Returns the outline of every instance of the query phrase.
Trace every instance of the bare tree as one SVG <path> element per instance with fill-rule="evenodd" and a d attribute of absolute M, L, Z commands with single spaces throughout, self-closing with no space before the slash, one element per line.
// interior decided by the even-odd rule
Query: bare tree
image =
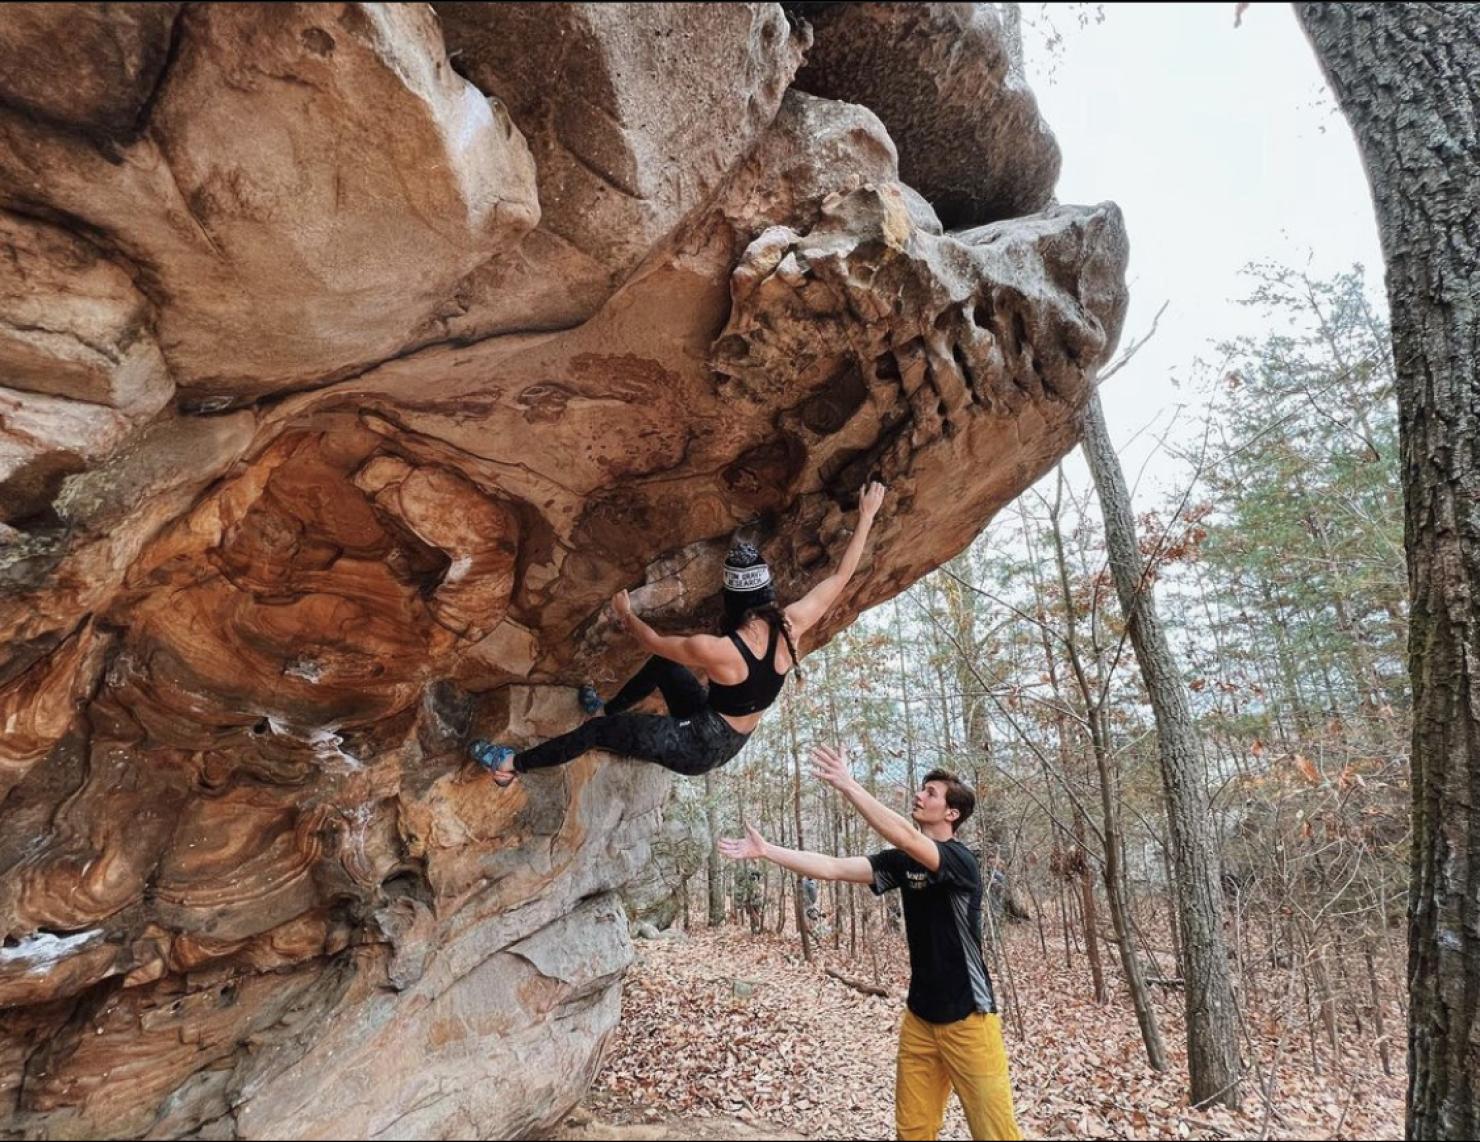
<path fill-rule="evenodd" d="M 1059 467 L 1056 498 L 1051 509 L 1052 535 L 1062 594 L 1065 601 L 1065 653 L 1083 703 L 1084 719 L 1098 776 L 1103 816 L 1104 865 L 1103 872 L 1111 921 L 1127 985 L 1151 1066 L 1158 1070 L 1167 1070 L 1166 1052 L 1135 943 L 1130 899 L 1126 884 L 1124 836 L 1104 690 L 1092 682 L 1085 669 L 1079 647 L 1072 589 L 1060 522 L 1063 476 Z"/>
<path fill-rule="evenodd" d="M 1148 574 L 1142 564 L 1128 487 L 1108 434 L 1099 395 L 1094 392 L 1084 413 L 1082 445 L 1101 503 L 1110 568 L 1135 654 L 1149 694 L 1157 728 L 1159 761 L 1166 800 L 1175 897 L 1183 965 L 1191 1097 L 1194 1105 L 1217 1101 L 1235 1109 L 1239 1106 L 1240 1058 L 1229 960 L 1224 936 L 1219 856 L 1211 824 L 1205 763 L 1184 685 L 1158 618 Z"/>

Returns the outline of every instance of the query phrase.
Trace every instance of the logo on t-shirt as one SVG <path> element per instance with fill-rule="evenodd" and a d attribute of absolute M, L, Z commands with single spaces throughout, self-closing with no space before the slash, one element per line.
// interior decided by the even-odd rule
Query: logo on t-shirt
<path fill-rule="evenodd" d="M 916 890 L 922 890 L 928 886 L 928 873 L 912 870 L 906 870 L 906 880 L 909 888 Z"/>

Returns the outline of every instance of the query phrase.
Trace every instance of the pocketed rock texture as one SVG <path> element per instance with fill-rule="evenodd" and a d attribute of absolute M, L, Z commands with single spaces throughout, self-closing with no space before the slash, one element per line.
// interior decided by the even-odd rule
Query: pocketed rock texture
<path fill-rule="evenodd" d="M 591 676 L 608 691 L 640 661 L 604 603 L 625 586 L 639 611 L 671 630 L 712 622 L 722 554 L 737 532 L 758 543 L 790 599 L 841 553 L 867 477 L 890 485 L 863 567 L 809 647 L 949 558 L 1077 441 L 1076 415 L 1124 317 L 1126 237 L 1115 206 L 1047 206 L 1052 186 L 953 231 L 937 215 L 954 191 L 901 183 L 898 150 L 981 130 L 947 89 L 892 140 L 866 91 L 843 103 L 792 86 L 808 52 L 824 53 L 842 11 L 812 28 L 773 5 L 81 5 L 37 7 L 0 23 L 0 1049 L 0 1137 L 512 1137 L 555 1121 L 582 1093 L 614 1022 L 630 947 L 622 901 L 655 895 L 649 861 L 669 778 L 654 767 L 594 756 L 497 791 L 463 754 L 471 736 L 526 742 L 577 723 L 576 683 Z M 1002 149 L 979 190 L 1043 181 L 1041 124 L 1011 114 L 1031 140 Z M 938 51 L 939 26 L 962 6 L 929 5 L 898 44 L 902 72 Z M 973 23 L 955 51 L 991 75 L 1002 50 L 993 25 Z"/>

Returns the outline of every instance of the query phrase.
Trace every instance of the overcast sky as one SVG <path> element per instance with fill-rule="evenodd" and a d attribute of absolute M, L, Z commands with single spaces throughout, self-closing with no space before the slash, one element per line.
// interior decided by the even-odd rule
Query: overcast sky
<path fill-rule="evenodd" d="M 1154 445 L 1152 432 L 1128 442 L 1151 422 L 1164 426 L 1177 403 L 1202 400 L 1193 387 L 1174 388 L 1173 379 L 1192 380 L 1194 359 L 1214 357 L 1210 343 L 1257 329 L 1255 313 L 1236 303 L 1249 289 L 1238 271 L 1251 260 L 1277 259 L 1325 276 L 1359 262 L 1367 267 L 1369 286 L 1380 298 L 1382 261 L 1370 196 L 1350 130 L 1341 118 L 1288 3 L 1252 5 L 1235 30 L 1233 3 L 1209 4 L 1106 4 L 1104 22 L 1080 28 L 1075 14 L 1089 5 L 1055 5 L 1049 14 L 1065 40 L 1053 59 L 1043 48 L 1043 7 L 1024 4 L 1027 70 L 1045 117 L 1065 155 L 1057 195 L 1062 202 L 1116 201 L 1124 212 L 1130 239 L 1130 309 L 1121 344 L 1145 333 L 1162 301 L 1171 301 L 1154 339 L 1102 391 L 1110 429 L 1131 480 Z M 1137 497 L 1137 509 L 1150 508 L 1156 485 L 1173 481 L 1176 465 L 1153 459 Z"/>

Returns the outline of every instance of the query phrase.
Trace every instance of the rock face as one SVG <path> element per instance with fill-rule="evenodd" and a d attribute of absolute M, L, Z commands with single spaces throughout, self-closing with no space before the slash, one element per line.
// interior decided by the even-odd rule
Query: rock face
<path fill-rule="evenodd" d="M 56 126 L 105 140 L 133 138 L 141 127 L 141 117 L 165 69 L 175 22 L 182 4 L 162 3 L 37 3 L 10 10 L 0 25 L 0 81 L 5 104 Z"/>
<path fill-rule="evenodd" d="M 703 869 L 710 851 L 711 839 L 704 813 L 703 786 L 696 782 L 676 782 L 671 787 L 663 809 L 663 826 L 650 840 L 650 858 L 635 877 L 624 888 L 621 895 L 626 914 L 632 923 L 648 923 L 658 930 L 670 928 L 680 916 L 684 891 L 689 880 Z"/>
<path fill-rule="evenodd" d="M 796 82 L 799 88 L 820 96 L 864 104 L 877 113 L 900 149 L 900 177 L 932 202 L 946 226 L 955 230 L 1041 210 L 1051 202 L 1060 167 L 1060 151 L 1021 75 L 1013 68 L 995 5 L 974 3 L 797 3 L 785 6 L 811 23 L 816 41 Z"/>
<path fill-rule="evenodd" d="M 801 60 L 807 37 L 791 31 L 783 13 L 773 4 L 501 4 L 435 3 L 456 68 L 486 93 L 502 102 L 534 151 L 542 223 L 520 246 L 519 257 L 491 262 L 470 273 L 458 288 L 458 310 L 446 317 L 447 335 L 470 339 L 504 331 L 564 328 L 587 319 L 686 214 L 710 198 L 771 121 Z"/>
<path fill-rule="evenodd" d="M 993 514 L 1071 448 L 1091 373 L 1112 352 L 1124 311 L 1125 234 L 1115 206 L 993 209 L 990 224 L 952 233 L 949 191 L 905 184 L 891 133 L 871 108 L 790 88 L 810 38 L 774 5 L 192 5 L 39 7 L 1 32 L 0 93 L 0 1009 L 0 1136 L 512 1136 L 553 1121 L 579 1097 L 617 1015 L 619 979 L 631 954 L 619 893 L 642 894 L 668 779 L 653 767 L 593 756 L 500 792 L 462 758 L 471 735 L 527 741 L 574 725 L 578 680 L 613 684 L 639 662 L 603 605 L 621 587 L 658 624 L 692 628 L 713 620 L 722 554 L 737 531 L 761 544 L 785 596 L 804 590 L 842 549 L 866 477 L 891 485 L 865 564 L 813 645 L 962 549 Z M 1042 182 L 1035 116 L 1018 171 L 1009 145 L 993 167 L 1002 186 Z M 1002 48 L 974 22 L 957 50 L 990 73 Z M 939 49 L 905 37 L 900 68 Z M 70 87 L 37 83 L 46 70 L 82 72 Z M 941 124 L 966 112 L 942 94 Z"/>

